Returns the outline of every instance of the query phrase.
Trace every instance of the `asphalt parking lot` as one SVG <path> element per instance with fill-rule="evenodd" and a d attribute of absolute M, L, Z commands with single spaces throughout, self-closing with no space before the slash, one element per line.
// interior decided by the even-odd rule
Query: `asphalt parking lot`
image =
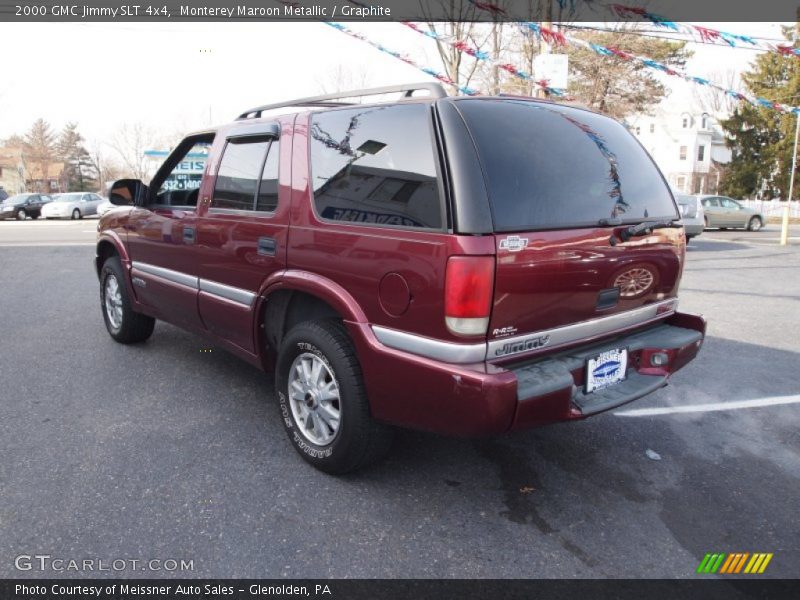
<path fill-rule="evenodd" d="M 0 222 L 0 457 L 0 577 L 77 576 L 81 573 L 16 569 L 16 556 L 40 554 L 62 559 L 191 560 L 194 568 L 179 575 L 203 577 L 691 577 L 706 552 L 774 552 L 765 577 L 800 577 L 800 420 L 799 379 L 800 226 L 792 227 L 793 247 L 777 246 L 778 228 L 772 225 L 760 233 L 709 231 L 690 243 L 681 296 L 681 309 L 705 314 L 709 321 L 708 339 L 699 358 L 674 377 L 670 386 L 613 413 L 493 439 L 463 440 L 402 431 L 388 460 L 371 470 L 343 478 L 328 477 L 307 466 L 285 440 L 268 377 L 195 336 L 160 322 L 150 342 L 131 348 L 114 343 L 104 330 L 92 261 L 95 220 L 72 222 Z M 128 568 L 109 575 L 159 577 L 176 573 Z M 664 409 L 661 414 L 642 414 L 639 409 Z M 698 412 L 674 412 L 692 405 Z"/>

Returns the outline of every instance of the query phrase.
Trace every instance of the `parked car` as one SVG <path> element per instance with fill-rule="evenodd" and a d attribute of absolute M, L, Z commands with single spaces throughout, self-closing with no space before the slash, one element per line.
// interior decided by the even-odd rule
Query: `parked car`
<path fill-rule="evenodd" d="M 766 222 L 763 215 L 755 210 L 744 206 L 735 200 L 727 197 L 706 195 L 700 196 L 705 215 L 705 228 L 746 228 L 751 231 L 759 231 Z"/>
<path fill-rule="evenodd" d="M 684 228 L 687 239 L 690 239 L 699 235 L 703 232 L 705 225 L 703 205 L 697 196 L 685 195 L 677 195 L 676 198 L 680 211 L 682 220 L 684 224 Z"/>
<path fill-rule="evenodd" d="M 76 192 L 78 193 L 65 193 L 56 195 L 51 203 L 42 211 L 42 215 L 48 219 L 64 218 L 81 219 L 86 216 L 96 214 L 98 206 L 104 201 L 98 194 L 92 193 Z"/>
<path fill-rule="evenodd" d="M 290 442 L 305 460 L 324 471 L 341 474 L 379 459 L 389 449 L 394 425 L 456 435 L 480 436 L 587 417 L 630 402 L 664 386 L 671 375 L 694 358 L 704 338 L 705 319 L 677 311 L 677 294 L 685 253 L 685 237 L 676 204 L 661 173 L 633 136 L 616 120 L 582 109 L 522 97 L 448 97 L 437 84 L 418 84 L 336 94 L 253 108 L 228 125 L 191 134 L 172 152 L 148 186 L 136 179 L 115 182 L 110 201 L 128 208 L 108 212 L 100 221 L 96 257 L 104 322 L 111 337 L 121 343 L 144 342 L 159 318 L 202 335 L 257 367 L 275 372 L 275 402 Z M 387 103 L 330 106 L 337 99 L 399 92 L 405 99 Z M 204 174 L 198 182 L 187 177 L 184 164 L 188 156 Z M 175 372 L 164 364 L 164 378 Z"/>
<path fill-rule="evenodd" d="M 109 211 L 117 207 L 108 200 L 103 200 L 98 206 L 96 211 L 98 216 L 101 217 Z"/>
<path fill-rule="evenodd" d="M 0 187 L 0 203 L 8 198 L 8 195 L 4 188 L 1 185 Z"/>
<path fill-rule="evenodd" d="M 0 219 L 5 219 L 14 218 L 18 220 L 25 220 L 29 215 L 33 220 L 38 219 L 44 207 L 51 201 L 51 197 L 47 195 L 35 193 L 23 193 L 14 195 L 4 200 L 0 206 Z"/>

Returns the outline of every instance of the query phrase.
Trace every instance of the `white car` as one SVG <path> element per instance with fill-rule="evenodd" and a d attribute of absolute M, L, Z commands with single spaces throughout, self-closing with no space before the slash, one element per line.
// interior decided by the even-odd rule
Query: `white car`
<path fill-rule="evenodd" d="M 48 219 L 63 218 L 80 219 L 88 215 L 93 215 L 97 213 L 97 208 L 103 201 L 102 197 L 94 193 L 80 193 L 69 193 L 59 194 L 54 197 L 53 201 L 45 205 L 42 210 L 42 216 Z"/>
<path fill-rule="evenodd" d="M 115 208 L 120 208 L 113 204 L 108 200 L 104 200 L 97 208 L 97 213 L 98 217 L 102 217 L 106 213 Z"/>

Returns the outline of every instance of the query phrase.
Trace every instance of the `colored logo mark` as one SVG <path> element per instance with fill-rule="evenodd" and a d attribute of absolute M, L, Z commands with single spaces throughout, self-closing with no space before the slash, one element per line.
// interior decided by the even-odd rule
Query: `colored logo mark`
<path fill-rule="evenodd" d="M 762 574 L 773 557 L 773 553 L 707 553 L 701 562 L 697 569 L 696 573 L 723 574 Z"/>

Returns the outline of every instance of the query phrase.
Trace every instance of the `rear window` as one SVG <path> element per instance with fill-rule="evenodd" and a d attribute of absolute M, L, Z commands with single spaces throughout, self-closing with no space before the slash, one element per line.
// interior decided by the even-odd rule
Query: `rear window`
<path fill-rule="evenodd" d="M 473 136 L 484 168 L 492 207 L 495 231 L 506 231 L 594 226 L 606 219 L 620 219 L 624 223 L 677 218 L 676 208 L 667 185 L 647 153 L 624 127 L 614 120 L 591 112 L 555 104 L 506 99 L 500 100 L 464 100 L 456 103 Z"/>
<path fill-rule="evenodd" d="M 319 216 L 325 220 L 375 226 L 441 229 L 443 221 L 431 127 L 430 106 L 420 104 L 407 104 L 328 111 L 313 115 L 310 133 L 310 155 L 315 208 Z"/>

